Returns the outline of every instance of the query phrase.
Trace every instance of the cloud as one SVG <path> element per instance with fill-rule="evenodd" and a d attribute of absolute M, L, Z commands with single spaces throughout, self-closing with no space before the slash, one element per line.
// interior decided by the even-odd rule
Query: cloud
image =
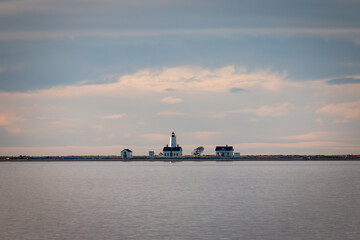
<path fill-rule="evenodd" d="M 147 154 L 147 151 L 155 149 L 157 153 L 162 150 L 161 146 L 156 147 L 152 146 L 134 146 L 120 145 L 98 146 L 85 146 L 74 145 L 70 146 L 62 146 L 40 147 L 0 147 L 0 155 L 7 156 L 25 155 L 38 156 L 78 156 L 101 155 L 111 155 L 120 156 L 121 149 L 127 148 L 131 149 L 135 155 Z M 101 141 L 101 137 L 97 140 Z"/>
<path fill-rule="evenodd" d="M 5 130 L 13 134 L 17 134 L 22 132 L 22 130 L 20 128 L 16 127 L 8 127 L 4 128 L 7 129 Z"/>
<path fill-rule="evenodd" d="M 349 119 L 360 119 L 360 101 L 356 101 L 352 102 L 334 104 L 329 104 L 318 109 L 317 112 L 323 114 L 331 116 L 340 116 Z"/>
<path fill-rule="evenodd" d="M 229 91 L 233 93 L 243 92 L 247 92 L 247 90 L 243 88 L 239 88 L 233 87 L 235 88 L 230 88 Z"/>
<path fill-rule="evenodd" d="M 63 38 L 70 39 L 90 37 L 105 38 L 143 37 L 162 36 L 245 36 L 267 36 L 282 37 L 305 36 L 314 36 L 329 39 L 348 39 L 357 44 L 360 40 L 360 28 L 294 28 L 275 28 L 269 27 L 267 28 L 210 28 L 194 29 L 190 28 L 176 29 L 122 29 L 124 30 L 114 29 L 102 30 L 92 29 L 82 30 L 84 29 L 69 30 L 26 30 L 0 31 L 0 40 L 28 40 L 51 39 L 59 39 Z"/>
<path fill-rule="evenodd" d="M 315 147 L 324 148 L 330 148 L 337 147 L 345 145 L 344 144 L 340 142 L 322 141 L 304 141 L 306 142 L 286 143 L 266 143 L 262 142 L 252 143 L 248 143 L 236 144 L 235 146 L 238 148 L 243 149 L 264 148 L 274 148 L 278 149 L 289 148 L 317 148 Z"/>
<path fill-rule="evenodd" d="M 92 128 L 97 130 L 99 131 L 103 131 L 106 129 L 103 125 L 95 124 L 94 124 L 90 126 L 92 127 Z"/>
<path fill-rule="evenodd" d="M 11 121 L 10 116 L 6 115 L 7 114 L 0 113 L 0 126 L 4 126 L 9 125 Z"/>
<path fill-rule="evenodd" d="M 166 88 L 164 91 L 170 92 L 177 91 L 176 89 L 172 88 Z"/>
<path fill-rule="evenodd" d="M 329 84 L 339 85 L 342 84 L 358 84 L 360 83 L 360 79 L 356 78 L 340 78 L 336 79 L 332 79 L 326 82 Z"/>
<path fill-rule="evenodd" d="M 260 142 L 248 143 L 234 144 L 235 151 L 239 151 L 243 153 L 252 154 L 292 154 L 290 155 L 297 154 L 347 154 L 356 152 L 360 152 L 360 148 L 358 144 L 345 143 L 337 141 L 299 141 L 301 142 L 289 143 L 276 143 Z"/>
<path fill-rule="evenodd" d="M 316 131 L 318 132 L 313 132 L 304 134 L 288 136 L 283 137 L 280 139 L 293 140 L 307 141 L 322 140 L 328 140 L 331 138 L 335 138 L 335 134 L 331 132 L 321 131 Z"/>
<path fill-rule="evenodd" d="M 315 121 L 318 125 L 323 125 L 324 123 L 324 121 L 320 118 L 316 118 Z"/>
<path fill-rule="evenodd" d="M 275 106 L 270 106 L 266 105 L 262 106 L 259 108 L 255 110 L 255 114 L 259 116 L 279 116 L 284 115 L 290 106 L 290 104 L 288 103 L 284 103 L 280 105 L 273 107 Z"/>
<path fill-rule="evenodd" d="M 103 144 L 112 144 L 114 139 L 110 141 L 108 133 L 116 134 L 116 142 L 129 143 L 136 145 L 145 142 L 162 146 L 168 142 L 168 135 L 156 134 L 143 134 L 145 129 L 172 128 L 176 125 L 183 129 L 184 139 L 181 143 L 194 142 L 200 144 L 213 144 L 225 138 L 230 139 L 229 144 L 237 142 L 236 136 L 251 136 L 251 126 L 260 124 L 246 122 L 258 120 L 265 123 L 269 128 L 278 127 L 279 120 L 271 117 L 282 116 L 284 124 L 290 124 L 295 118 L 288 113 L 295 113 L 294 109 L 302 112 L 297 114 L 297 121 L 305 123 L 299 125 L 298 131 L 305 134 L 293 135 L 289 132 L 282 135 L 292 135 L 283 138 L 280 142 L 313 142 L 317 144 L 330 142 L 325 132 L 341 130 L 333 130 L 335 118 L 327 120 L 326 116 L 347 109 L 345 120 L 359 119 L 359 115 L 350 115 L 359 110 L 359 101 L 352 107 L 350 99 L 358 99 L 359 84 L 328 84 L 327 81 L 335 78 L 293 83 L 285 79 L 286 75 L 266 70 L 249 71 L 244 68 L 232 65 L 214 69 L 196 66 L 185 66 L 157 69 L 144 69 L 131 74 L 122 75 L 114 82 L 83 84 L 22 93 L 0 92 L 0 111 L 13 114 L 0 117 L 0 124 L 6 134 L 18 133 L 10 144 L 14 146 L 25 141 L 30 134 L 38 138 L 38 145 L 62 144 L 65 142 L 69 144 L 96 144 L 96 140 L 102 140 Z M 222 133 L 228 130 L 221 119 L 207 118 L 212 112 L 227 117 L 226 122 L 234 125 L 234 133 Z M 161 101 L 164 97 L 171 98 L 164 101 L 172 103 L 174 98 L 182 100 L 181 109 L 174 109 L 174 105 L 167 105 Z M 315 122 L 316 117 L 324 119 L 320 132 L 307 133 L 306 131 L 318 127 Z M 343 135 L 349 134 L 357 122 L 350 124 L 335 124 L 345 129 Z M 26 124 L 10 124 L 11 116 L 26 118 Z M 282 145 L 268 145 L 278 149 L 300 149 L 299 145 Z M 269 133 L 264 133 L 263 139 L 275 138 L 269 144 L 277 144 L 278 136 L 269 136 Z M 195 112 L 202 103 L 212 97 L 208 105 L 199 112 Z M 245 94 L 228 94 L 233 87 L 235 91 L 250 90 Z M 95 108 L 87 108 L 86 103 L 94 101 L 95 98 L 97 102 Z M 64 118 L 77 117 L 80 122 L 66 122 Z M 240 130 L 235 125 L 239 122 L 250 126 Z M 49 121 L 39 121 L 36 116 L 46 116 Z M 193 129 L 194 124 L 201 124 L 201 129 Z M 335 101 L 339 99 L 345 101 L 345 106 Z M 132 118 L 126 118 L 127 111 L 131 112 Z M 290 125 L 285 125 L 284 132 L 288 131 Z M 167 91 L 168 88 L 176 89 L 176 92 Z M 131 137 L 125 137 L 124 133 L 131 133 Z M 115 123 L 121 118 L 121 125 Z M 337 139 L 330 134 L 329 137 L 333 140 Z M 312 148 L 304 143 L 304 148 Z M 257 153 L 263 152 L 259 146 Z M 80 139 L 77 141 L 69 141 L 69 139 Z M 108 125 L 102 126 L 105 120 Z M 63 136 L 57 136 L 66 131 Z M 254 141 L 259 138 L 249 138 Z M 335 146 L 341 149 L 341 144 Z M 7 140 L 4 136 L 2 143 Z M 104 112 L 110 109 L 115 111 Z M 339 109 L 326 109 L 331 107 Z M 138 111 L 133 111 L 134 106 Z M 26 143 L 28 147 L 32 143 Z"/>
<path fill-rule="evenodd" d="M 181 98 L 177 98 L 169 96 L 170 97 L 166 97 L 161 100 L 161 101 L 165 103 L 169 103 L 174 104 L 182 102 L 182 99 Z"/>
<path fill-rule="evenodd" d="M 347 123 L 351 121 L 348 119 L 340 119 L 342 120 L 338 119 L 333 121 L 335 123 Z"/>
<path fill-rule="evenodd" d="M 264 105 L 258 108 L 250 109 L 241 109 L 228 111 L 225 113 L 251 113 L 261 117 L 272 117 L 281 116 L 285 114 L 288 110 L 291 105 L 290 104 L 286 102 L 279 105 L 275 106 Z"/>
<path fill-rule="evenodd" d="M 167 89 L 175 89 L 179 92 L 184 93 L 213 92 L 227 92 L 231 89 L 236 89 L 235 91 L 242 89 L 264 89 L 270 92 L 278 92 L 287 87 L 296 87 L 301 85 L 297 83 L 285 80 L 286 73 L 271 72 L 270 70 L 260 70 L 249 72 L 244 68 L 231 65 L 219 68 L 210 69 L 194 66 L 183 66 L 160 69 L 148 69 L 140 70 L 133 74 L 123 75 L 116 82 L 99 84 L 84 84 L 59 87 L 55 87 L 44 90 L 21 93 L 15 93 L 17 97 L 76 98 L 80 98 L 86 96 L 120 96 L 135 97 L 137 96 L 152 93 L 160 93 Z M 162 100 L 171 103 L 180 102 L 173 97 L 169 97 Z"/>
<path fill-rule="evenodd" d="M 260 87 L 270 91 L 278 91 L 284 86 L 293 84 L 284 80 L 286 74 L 282 73 L 275 73 L 268 70 L 260 70 L 253 72 L 248 72 L 245 68 L 237 67 L 232 65 L 214 69 L 206 69 L 201 67 L 191 66 L 184 66 L 169 68 L 165 68 L 161 70 L 141 70 L 134 74 L 121 77 L 118 84 L 128 88 L 145 89 L 149 91 L 155 91 L 159 92 L 165 89 L 176 89 L 183 92 L 226 92 L 231 88 L 239 88 Z"/>
<path fill-rule="evenodd" d="M 12 134 L 17 134 L 22 132 L 22 129 L 18 126 L 19 124 L 19 122 L 23 122 L 25 119 L 13 116 L 13 115 L 8 114 L 4 113 L 0 113 L 0 127 L 4 127 L 4 129 L 8 132 Z"/>
<path fill-rule="evenodd" d="M 107 135 L 107 138 L 109 139 L 113 139 L 117 136 L 115 134 L 111 133 Z"/>
<path fill-rule="evenodd" d="M 169 135 L 163 134 L 140 134 L 142 135 L 138 135 L 142 138 L 153 141 L 166 141 L 169 137 Z"/>
<path fill-rule="evenodd" d="M 303 85 L 304 89 L 307 89 L 307 91 L 311 91 L 315 93 L 317 97 L 320 96 L 328 98 L 336 98 L 336 96 L 357 96 L 360 89 L 360 84 L 357 84 L 357 79 L 360 79 L 360 76 L 351 76 L 353 77 L 339 78 L 332 78 L 316 80 L 304 82 Z"/>
<path fill-rule="evenodd" d="M 14 124 L 19 121 L 20 121 L 24 120 L 22 119 L 9 114 L 4 113 L 0 113 L 0 126 L 9 126 Z"/>
<path fill-rule="evenodd" d="M 105 119 L 119 119 L 124 117 L 124 114 L 112 114 L 114 115 L 108 115 L 101 118 Z"/>
<path fill-rule="evenodd" d="M 216 131 L 199 131 L 201 132 L 197 132 L 191 133 L 191 135 L 192 137 L 200 140 L 208 140 L 213 138 L 223 133 Z"/>
<path fill-rule="evenodd" d="M 182 112 L 170 111 L 162 111 L 164 112 L 159 112 L 158 115 L 165 116 L 177 116 L 184 115 L 186 114 Z"/>
<path fill-rule="evenodd" d="M 75 127 L 80 125 L 83 123 L 83 119 L 70 117 L 59 117 L 57 118 L 48 118 L 49 122 L 48 123 L 54 126 L 59 127 L 67 128 L 67 130 L 70 130 L 70 127 Z"/>

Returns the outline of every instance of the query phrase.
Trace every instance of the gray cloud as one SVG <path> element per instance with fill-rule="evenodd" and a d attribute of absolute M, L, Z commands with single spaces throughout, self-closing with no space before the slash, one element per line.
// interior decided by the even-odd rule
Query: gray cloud
<path fill-rule="evenodd" d="M 118 29 L 178 29 L 191 28 L 195 29 L 208 28 L 233 28 L 237 27 L 244 28 L 278 27 L 329 28 L 356 28 L 360 26 L 360 16 L 358 12 L 360 1 L 298 0 L 289 1 L 277 0 L 266 1 L 246 0 L 242 1 L 234 0 L 223 1 L 211 0 L 197 0 L 169 1 L 159 0 L 115 1 L 111 0 L 101 1 L 68 0 L 62 1 L 38 0 L 18 0 L 16 1 L 0 1 L 0 30 L 44 30 L 55 29 L 60 30 Z"/>
<path fill-rule="evenodd" d="M 177 91 L 176 89 L 172 88 L 166 88 L 164 91 L 170 92 Z"/>
<path fill-rule="evenodd" d="M 249 91 L 243 88 L 232 87 L 234 88 L 230 88 L 229 91 L 233 93 L 246 92 L 247 92 Z"/>
<path fill-rule="evenodd" d="M 350 84 L 356 84 L 360 83 L 360 79 L 352 78 L 341 78 L 337 79 L 334 79 L 327 81 L 327 83 L 333 85 Z"/>

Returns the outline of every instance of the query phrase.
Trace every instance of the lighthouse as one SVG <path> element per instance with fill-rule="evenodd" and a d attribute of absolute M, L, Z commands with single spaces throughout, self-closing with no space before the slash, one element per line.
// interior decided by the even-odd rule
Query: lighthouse
<path fill-rule="evenodd" d="M 173 131 L 170 137 L 170 145 L 168 146 L 172 147 L 176 147 L 176 137 L 174 132 Z"/>
<path fill-rule="evenodd" d="M 176 141 L 176 136 L 174 132 L 172 132 L 170 136 L 170 140 L 169 145 L 166 145 L 163 149 L 163 156 L 166 157 L 177 157 L 182 156 L 182 147 L 179 146 Z"/>

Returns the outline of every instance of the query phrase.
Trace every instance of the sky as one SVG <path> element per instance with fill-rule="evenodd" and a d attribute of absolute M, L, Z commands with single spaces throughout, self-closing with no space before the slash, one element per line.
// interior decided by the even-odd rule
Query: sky
<path fill-rule="evenodd" d="M 206 0 L 63 0 L 0 0 L 0 155 L 119 155 L 123 148 L 132 149 L 134 155 L 144 155 L 153 149 L 157 155 L 169 141 L 170 133 L 174 131 L 185 155 L 189 154 L 198 146 L 205 146 L 205 154 L 215 154 L 215 146 L 229 144 L 242 154 L 360 154 L 360 13 L 360 1 L 354 0 L 243 0 Z"/>

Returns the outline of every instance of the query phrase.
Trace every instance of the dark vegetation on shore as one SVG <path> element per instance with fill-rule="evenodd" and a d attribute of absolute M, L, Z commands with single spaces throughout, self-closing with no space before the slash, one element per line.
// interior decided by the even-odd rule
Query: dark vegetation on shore
<path fill-rule="evenodd" d="M 15 162 L 19 161 L 23 162 L 30 161 L 28 162 L 35 161 L 125 161 L 129 162 L 134 161 L 198 161 L 360 161 L 360 155 L 245 155 L 238 157 L 219 157 L 212 155 L 194 156 L 190 155 L 179 157 L 165 158 L 167 157 L 158 157 L 150 158 L 146 156 L 135 156 L 129 159 L 124 159 L 119 156 L 104 156 L 100 155 L 90 156 L 27 156 L 21 155 L 19 156 L 0 156 L 0 162 Z"/>

